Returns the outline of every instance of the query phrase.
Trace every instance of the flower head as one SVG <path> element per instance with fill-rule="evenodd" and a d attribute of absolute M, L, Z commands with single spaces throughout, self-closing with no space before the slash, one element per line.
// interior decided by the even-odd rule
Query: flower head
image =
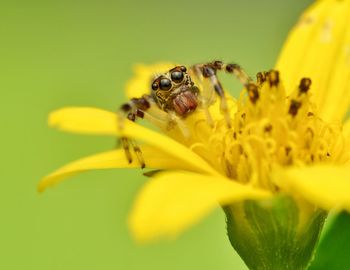
<path fill-rule="evenodd" d="M 92 108 L 65 108 L 51 113 L 49 121 L 50 125 L 65 131 L 87 134 L 98 134 L 127 137 L 139 141 L 146 167 L 162 171 L 154 174 L 139 194 L 129 218 L 130 229 L 135 237 L 141 241 L 167 236 L 174 237 L 191 225 L 197 222 L 219 204 L 226 207 L 229 219 L 233 209 L 241 202 L 249 200 L 266 200 L 288 196 L 298 207 L 297 216 L 301 221 L 297 224 L 306 223 L 310 226 L 310 218 L 320 220 L 317 224 L 320 230 L 324 215 L 319 215 L 320 211 L 336 208 L 350 210 L 350 147 L 350 121 L 343 123 L 350 101 L 349 81 L 350 77 L 350 23 L 347 15 L 350 10 L 350 1 L 320 0 L 306 11 L 289 36 L 275 70 L 258 73 L 255 87 L 245 86 L 238 99 L 225 95 L 229 110 L 229 125 L 214 97 L 206 98 L 212 101 L 208 110 L 198 109 L 175 125 L 160 120 L 168 115 L 154 104 L 144 118 L 159 128 L 158 132 L 129 121 L 124 122 L 122 130 L 114 113 Z M 140 167 L 136 158 L 131 164 L 126 161 L 122 148 L 79 160 L 64 167 L 43 179 L 39 186 L 41 190 L 75 173 L 92 169 Z M 147 92 L 152 74 L 166 71 L 173 65 L 161 64 L 153 66 L 136 66 L 134 78 L 127 84 L 126 91 L 128 98 L 139 97 Z M 203 93 L 209 93 L 210 84 L 198 77 L 194 82 Z M 231 240 L 237 238 L 233 229 Z"/>

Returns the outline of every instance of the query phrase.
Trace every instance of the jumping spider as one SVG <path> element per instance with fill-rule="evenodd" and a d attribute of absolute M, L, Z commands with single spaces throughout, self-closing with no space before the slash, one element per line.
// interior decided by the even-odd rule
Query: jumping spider
<path fill-rule="evenodd" d="M 230 129 L 230 119 L 228 107 L 223 88 L 217 76 L 217 71 L 224 71 L 235 76 L 247 89 L 250 99 L 256 98 L 257 88 L 252 79 L 236 64 L 226 64 L 221 61 L 215 61 L 205 64 L 199 64 L 191 66 L 188 71 L 185 66 L 176 66 L 168 71 L 155 78 L 152 83 L 150 93 L 139 98 L 134 98 L 120 107 L 120 113 L 133 122 L 138 118 L 144 118 L 150 108 L 155 105 L 161 110 L 166 113 L 168 117 L 166 121 L 168 126 L 174 123 L 179 125 L 182 119 L 189 115 L 199 107 L 206 111 L 211 103 L 203 94 L 203 90 L 198 88 L 192 80 L 191 76 L 199 80 L 197 81 L 209 80 L 211 87 L 210 91 L 214 92 L 220 97 L 220 108 L 226 120 L 227 125 Z M 130 164 L 133 160 L 130 152 L 130 145 L 131 145 L 140 163 L 142 168 L 146 167 L 140 149 L 133 141 L 125 137 L 121 137 L 121 143 Z M 212 119 L 207 119 L 209 125 L 212 125 Z"/>

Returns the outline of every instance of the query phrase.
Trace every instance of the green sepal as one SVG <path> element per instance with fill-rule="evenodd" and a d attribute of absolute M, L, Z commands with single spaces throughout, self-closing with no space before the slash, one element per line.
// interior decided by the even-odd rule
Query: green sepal
<path fill-rule="evenodd" d="M 327 213 L 314 207 L 311 212 L 308 206 L 306 211 L 290 197 L 281 196 L 265 201 L 248 201 L 239 203 L 224 207 L 227 219 L 227 231 L 231 244 L 251 270 L 299 270 L 306 269 L 313 257 L 314 251 L 322 229 Z"/>

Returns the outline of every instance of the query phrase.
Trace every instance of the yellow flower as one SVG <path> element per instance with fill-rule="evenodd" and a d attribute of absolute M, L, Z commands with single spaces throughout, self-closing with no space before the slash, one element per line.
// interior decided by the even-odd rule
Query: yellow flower
<path fill-rule="evenodd" d="M 289 36 L 279 58 L 275 71 L 260 74 L 258 79 L 259 93 L 258 98 L 246 95 L 246 88 L 237 100 L 227 95 L 232 128 L 228 128 L 224 116 L 220 113 L 219 102 L 212 103 L 208 112 L 198 109 L 179 124 L 170 128 L 162 122 L 146 118 L 159 128 L 158 132 L 129 121 L 125 121 L 123 129 L 118 129 L 116 113 L 94 108 L 66 108 L 53 112 L 48 119 L 50 125 L 64 131 L 78 133 L 129 137 L 141 142 L 141 148 L 146 167 L 161 170 L 146 183 L 137 198 L 129 218 L 129 226 L 135 238 L 141 242 L 161 237 L 175 237 L 184 230 L 197 222 L 219 205 L 228 206 L 248 200 L 266 201 L 286 195 L 293 199 L 300 207 L 301 219 L 320 210 L 343 209 L 350 211 L 350 121 L 344 122 L 350 101 L 350 1 L 319 0 L 306 11 Z M 117 149 L 79 160 L 67 165 L 44 178 L 39 185 L 40 191 L 76 173 L 94 169 L 117 168 L 136 168 L 140 166 L 135 158 L 129 165 L 122 149 Z M 137 97 L 148 92 L 151 74 L 168 70 L 171 64 L 161 64 L 152 66 L 136 66 L 134 78 L 127 84 L 126 91 L 128 98 Z M 199 80 L 195 82 L 204 92 L 211 85 Z M 156 107 L 151 109 L 162 117 L 165 113 Z M 207 123 L 210 114 L 213 127 Z"/>

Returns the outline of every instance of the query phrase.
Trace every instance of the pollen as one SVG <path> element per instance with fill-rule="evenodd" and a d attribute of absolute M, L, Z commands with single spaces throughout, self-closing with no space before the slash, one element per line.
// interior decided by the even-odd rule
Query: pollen
<path fill-rule="evenodd" d="M 317 109 L 312 100 L 312 81 L 308 78 L 302 78 L 293 91 L 289 91 L 290 95 L 287 95 L 277 71 L 257 73 L 257 81 L 247 85 L 236 102 L 237 109 L 231 116 L 232 128 L 227 126 L 223 117 L 216 120 L 213 130 L 206 136 L 202 134 L 201 144 L 197 142 L 191 148 L 208 161 L 211 165 L 231 179 L 243 183 L 247 183 L 273 191 L 277 191 L 270 178 L 270 173 L 274 165 L 285 166 L 296 166 L 309 165 L 315 163 L 341 163 L 344 158 L 342 151 L 343 139 L 340 126 L 332 125 L 325 122 L 318 116 Z"/>

